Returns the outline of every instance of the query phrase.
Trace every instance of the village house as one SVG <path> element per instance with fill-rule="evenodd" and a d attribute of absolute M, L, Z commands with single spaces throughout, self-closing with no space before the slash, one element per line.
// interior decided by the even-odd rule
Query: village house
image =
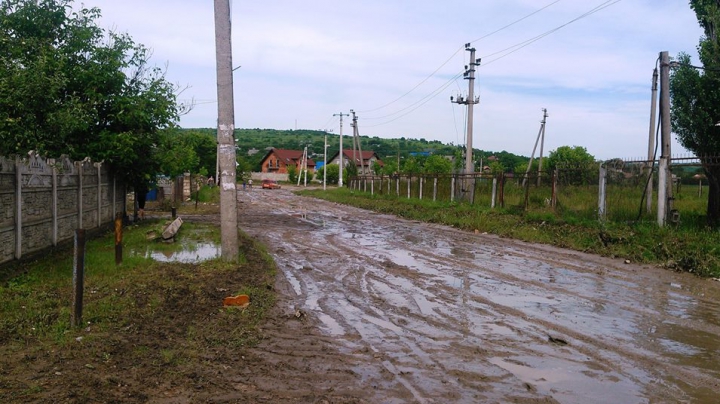
<path fill-rule="evenodd" d="M 266 173 L 288 174 L 288 167 L 293 166 L 299 173 L 302 163 L 303 151 L 299 150 L 293 150 L 270 148 L 261 161 L 261 172 Z M 313 173 L 315 169 L 315 162 L 311 159 L 307 158 L 307 165 L 308 173 Z"/>
<path fill-rule="evenodd" d="M 355 151 L 355 163 L 358 168 L 358 175 L 373 174 L 373 166 L 376 161 L 382 167 L 383 163 L 375 152 L 371 151 L 363 151 L 361 156 L 359 151 Z M 344 149 L 343 152 L 343 167 L 347 167 L 353 159 L 353 150 Z M 339 164 L 340 153 L 336 153 L 328 160 L 328 164 Z"/>

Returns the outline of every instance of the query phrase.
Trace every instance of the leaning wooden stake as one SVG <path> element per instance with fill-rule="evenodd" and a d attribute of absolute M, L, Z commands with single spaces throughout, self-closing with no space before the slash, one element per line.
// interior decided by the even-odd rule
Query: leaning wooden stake
<path fill-rule="evenodd" d="M 122 222 L 122 213 L 117 211 L 114 223 L 115 235 L 115 259 L 116 265 L 122 265 L 122 239 L 123 235 Z"/>

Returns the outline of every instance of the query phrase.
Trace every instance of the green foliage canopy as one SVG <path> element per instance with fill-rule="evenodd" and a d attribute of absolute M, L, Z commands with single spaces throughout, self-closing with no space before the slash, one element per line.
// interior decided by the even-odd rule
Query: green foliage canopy
<path fill-rule="evenodd" d="M 73 10 L 72 0 L 5 0 L 0 5 L 0 154 L 23 154 L 31 150 L 48 155 L 68 154 L 72 159 L 92 158 L 97 161 L 104 160 L 122 177 L 135 181 L 148 178 L 157 171 L 157 161 L 154 157 L 155 147 L 161 143 L 161 129 L 173 126 L 181 112 L 175 97 L 175 86 L 166 81 L 162 70 L 148 65 L 150 53 L 147 48 L 134 42 L 129 35 L 105 31 L 94 23 L 101 16 L 98 8 Z"/>
<path fill-rule="evenodd" d="M 684 53 L 679 54 L 677 60 L 679 66 L 672 71 L 670 87 L 672 128 L 683 146 L 700 157 L 709 185 L 707 215 L 708 224 L 715 227 L 720 226 L 720 167 L 713 160 L 716 155 L 720 154 L 720 127 L 716 126 L 720 119 L 720 44 L 718 40 L 717 31 L 720 25 L 720 2 L 716 0 L 690 0 L 690 6 L 695 12 L 700 26 L 704 29 L 705 35 L 700 41 L 698 48 L 700 60 L 704 68 L 698 69 L 692 66 L 690 56 Z"/>
<path fill-rule="evenodd" d="M 554 170 L 556 168 L 585 166 L 595 164 L 595 157 L 587 152 L 586 148 L 581 146 L 562 146 L 550 152 L 547 159 L 547 165 L 550 170 Z"/>

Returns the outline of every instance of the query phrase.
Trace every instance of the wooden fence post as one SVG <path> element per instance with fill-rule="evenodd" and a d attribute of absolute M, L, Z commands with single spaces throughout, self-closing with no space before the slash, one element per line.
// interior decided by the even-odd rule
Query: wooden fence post
<path fill-rule="evenodd" d="M 102 219 L 102 197 L 101 199 L 102 193 L 101 168 L 102 162 L 93 163 L 97 170 L 97 209 L 96 216 L 97 222 L 96 222 L 98 229 L 101 225 Z"/>
<path fill-rule="evenodd" d="M 529 180 L 529 176 L 526 176 L 525 180 L 523 182 L 525 188 L 524 199 L 524 210 L 528 210 L 529 200 L 529 191 L 530 187 L 529 185 L 530 181 Z"/>
<path fill-rule="evenodd" d="M 453 174 L 451 178 L 451 184 L 450 201 L 453 202 L 455 198 L 455 188 L 456 178 L 454 174 Z"/>
<path fill-rule="evenodd" d="M 424 177 L 421 175 L 419 178 L 419 199 L 422 200 L 423 196 L 423 183 Z"/>
<path fill-rule="evenodd" d="M 436 201 L 437 199 L 437 193 L 438 177 L 434 177 L 433 186 L 433 201 Z"/>
<path fill-rule="evenodd" d="M 52 197 L 52 245 L 57 246 L 59 237 L 58 232 L 58 186 L 57 171 L 56 162 L 57 161 L 53 160 L 51 165 L 52 171 L 51 183 L 52 191 L 51 189 Z"/>
<path fill-rule="evenodd" d="M 77 172 L 78 178 L 78 207 L 77 211 L 78 217 L 77 224 L 77 228 L 81 229 L 85 228 L 83 226 L 83 162 L 81 161 L 75 163 L 78 168 Z"/>
<path fill-rule="evenodd" d="M 122 264 L 122 239 L 123 235 L 122 222 L 122 213 L 117 212 L 115 218 L 114 224 L 115 234 L 115 259 L 116 265 Z"/>
<path fill-rule="evenodd" d="M 500 178 L 499 200 L 500 207 L 503 208 L 505 207 L 504 196 L 505 175 L 505 173 L 501 173 Z"/>
<path fill-rule="evenodd" d="M 557 168 L 553 171 L 552 178 L 552 188 L 551 205 L 553 209 L 555 209 L 557 205 L 557 194 L 558 188 L 557 190 L 558 176 L 558 170 Z"/>
<path fill-rule="evenodd" d="M 73 272 L 73 303 L 71 321 L 71 326 L 76 327 L 82 324 L 83 301 L 84 281 L 85 238 L 85 229 L 77 228 L 75 234 Z"/>

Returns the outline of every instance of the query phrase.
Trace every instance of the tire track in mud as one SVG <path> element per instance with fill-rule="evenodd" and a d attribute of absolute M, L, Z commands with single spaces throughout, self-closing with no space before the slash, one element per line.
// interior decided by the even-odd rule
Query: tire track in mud
<path fill-rule="evenodd" d="M 717 386 L 719 339 L 708 336 L 704 342 L 681 340 L 676 329 L 717 336 L 720 310 L 711 297 L 719 297 L 718 288 L 696 283 L 695 279 L 576 252 L 468 233 L 437 225 L 427 225 L 329 203 L 274 192 L 248 196 L 243 225 L 271 245 L 271 251 L 296 295 L 290 298 L 294 305 L 310 312 L 341 349 L 368 365 L 361 373 L 387 376 L 402 387 L 418 402 L 503 402 L 513 399 L 519 402 L 592 402 L 690 401 L 707 397 Z M 710 322 L 698 321 L 692 308 L 701 305 Z M 677 280 L 691 285 L 679 290 L 671 285 Z M 693 356 L 682 352 L 689 347 L 702 352 Z M 379 393 L 380 402 L 395 402 Z M 387 397 L 396 397 L 401 393 L 387 391 Z"/>
<path fill-rule="evenodd" d="M 630 344 L 632 340 L 616 341 L 607 341 L 603 338 L 598 338 L 589 333 L 581 333 L 561 324 L 527 317 L 524 312 L 510 308 L 506 305 L 496 304 L 493 300 L 475 295 L 471 299 L 486 306 L 491 306 L 497 311 L 493 314 L 498 315 L 502 312 L 513 314 L 517 318 L 522 318 L 528 322 L 516 328 L 529 329 L 535 329 L 535 343 L 541 343 L 553 331 L 567 337 L 574 338 L 579 344 L 573 344 L 577 353 L 603 363 L 602 367 L 606 373 L 610 371 L 623 375 L 634 382 L 647 384 L 650 380 L 662 378 L 663 374 L 655 374 L 652 369 L 663 364 L 662 360 L 653 357 L 651 352 L 634 353 L 641 348 L 636 346 L 631 349 L 623 349 L 623 344 Z M 700 380 L 702 384 L 712 385 L 718 381 L 711 376 L 699 373 L 695 370 L 669 364 L 664 364 L 665 372 L 672 375 L 681 375 L 684 379 Z M 458 266 L 469 266 L 472 273 L 480 271 L 486 272 L 490 271 L 495 273 L 493 278 L 502 279 L 505 283 L 523 281 L 515 276 L 501 273 L 486 266 L 482 266 L 466 261 L 460 262 L 456 259 L 454 263 Z M 644 361 L 646 365 L 650 365 L 649 373 L 640 377 L 638 372 L 633 373 L 623 369 L 632 365 L 628 359 L 635 361 Z M 584 297 L 576 292 L 567 292 L 557 287 L 551 287 L 536 281 L 530 281 L 524 280 L 525 283 L 535 286 L 540 286 L 555 292 L 563 292 L 575 298 L 581 299 Z M 437 261 L 438 256 L 429 252 L 415 248 L 403 247 L 418 260 L 422 260 L 423 256 L 433 258 Z M 597 297 L 594 304 L 609 305 L 614 301 Z M 637 311 L 637 315 L 645 314 L 645 310 L 633 310 L 632 306 L 627 305 L 621 308 L 627 311 Z M 717 327 L 705 327 L 701 325 L 700 329 L 709 328 L 709 332 L 718 331 Z M 424 262 L 433 263 L 434 259 L 425 259 Z M 535 259 L 542 262 L 542 258 Z M 598 348 L 602 348 L 597 354 Z"/>

